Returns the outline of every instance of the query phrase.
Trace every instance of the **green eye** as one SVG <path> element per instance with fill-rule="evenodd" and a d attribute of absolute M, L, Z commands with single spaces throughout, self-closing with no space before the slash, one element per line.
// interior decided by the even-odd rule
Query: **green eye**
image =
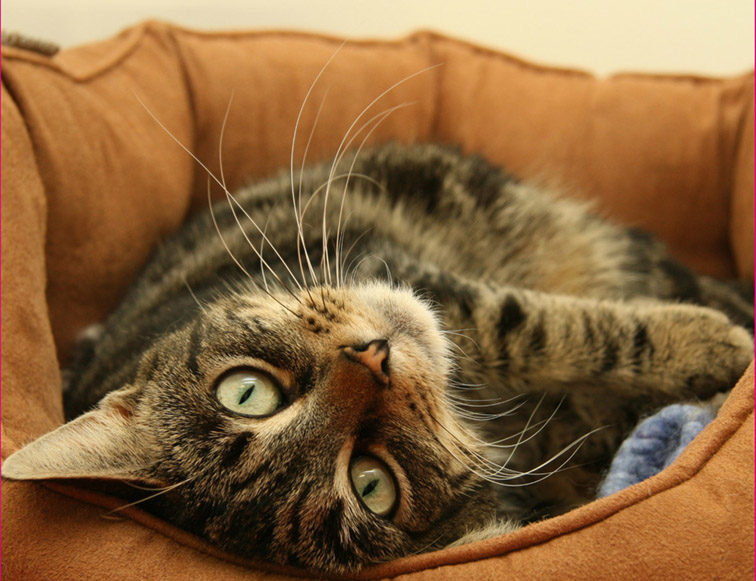
<path fill-rule="evenodd" d="M 379 516 L 385 517 L 391 513 L 397 502 L 398 497 L 394 479 L 386 464 L 374 458 L 366 456 L 358 456 L 352 460 L 350 471 L 351 480 L 357 495 L 368 510 Z"/>
<path fill-rule="evenodd" d="M 273 380 L 264 373 L 253 370 L 239 370 L 226 375 L 221 379 L 216 388 L 216 397 L 223 406 L 232 411 L 243 415 L 255 417 L 270 415 L 280 407 L 283 399 L 282 392 Z"/>

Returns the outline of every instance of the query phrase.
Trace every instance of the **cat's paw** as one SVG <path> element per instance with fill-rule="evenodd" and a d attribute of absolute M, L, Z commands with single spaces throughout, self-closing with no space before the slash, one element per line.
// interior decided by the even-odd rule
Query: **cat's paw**
<path fill-rule="evenodd" d="M 732 388 L 754 358 L 754 342 L 752 336 L 743 328 L 734 324 L 721 312 L 708 308 L 684 305 L 666 306 L 656 321 L 654 327 L 656 337 L 657 361 L 664 364 L 670 380 L 671 391 L 680 390 L 682 394 L 691 397 L 710 397 L 717 392 Z"/>

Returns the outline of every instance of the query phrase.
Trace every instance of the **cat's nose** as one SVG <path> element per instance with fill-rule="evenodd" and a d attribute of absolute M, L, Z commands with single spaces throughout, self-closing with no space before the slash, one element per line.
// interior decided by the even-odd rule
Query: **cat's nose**
<path fill-rule="evenodd" d="M 371 371 L 376 381 L 384 387 L 388 387 L 389 383 L 389 358 L 390 350 L 388 341 L 384 339 L 378 339 L 365 344 L 343 347 L 342 351 L 345 357 L 353 361 L 364 365 Z"/>

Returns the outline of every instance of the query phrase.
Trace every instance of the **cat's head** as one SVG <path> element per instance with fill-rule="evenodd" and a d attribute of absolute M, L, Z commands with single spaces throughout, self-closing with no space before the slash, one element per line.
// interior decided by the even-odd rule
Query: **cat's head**
<path fill-rule="evenodd" d="M 294 293 L 238 292 L 202 306 L 190 322 L 166 335 L 144 353 L 135 381 L 108 395 L 98 407 L 23 448 L 4 462 L 3 476 L 20 479 L 89 477 L 141 481 L 168 488 L 155 501 L 160 513 L 169 513 L 173 521 L 235 554 L 324 570 L 345 570 L 449 543 L 493 516 L 494 500 L 488 484 L 472 470 L 477 444 L 454 416 L 446 396 L 453 366 L 448 344 L 430 307 L 410 291 L 375 282 L 352 287 L 314 287 Z"/>

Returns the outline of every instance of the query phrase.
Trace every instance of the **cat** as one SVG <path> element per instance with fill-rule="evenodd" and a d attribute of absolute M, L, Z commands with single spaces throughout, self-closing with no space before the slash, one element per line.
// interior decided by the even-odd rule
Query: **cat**
<path fill-rule="evenodd" d="M 233 554 L 323 572 L 353 571 L 365 565 L 501 533 L 589 502 L 617 446 L 641 416 L 671 401 L 709 397 L 732 386 L 752 359 L 753 306 L 729 285 L 697 274 L 671 259 L 661 244 L 645 233 L 601 220 L 587 205 L 555 196 L 448 145 L 390 143 L 252 185 L 189 222 L 158 249 L 120 305 L 103 324 L 89 329 L 78 345 L 64 394 L 68 423 L 24 447 L 4 461 L 3 477 L 16 479 L 85 478 L 116 479 L 151 485 L 157 493 L 142 502 L 149 510 Z"/>

